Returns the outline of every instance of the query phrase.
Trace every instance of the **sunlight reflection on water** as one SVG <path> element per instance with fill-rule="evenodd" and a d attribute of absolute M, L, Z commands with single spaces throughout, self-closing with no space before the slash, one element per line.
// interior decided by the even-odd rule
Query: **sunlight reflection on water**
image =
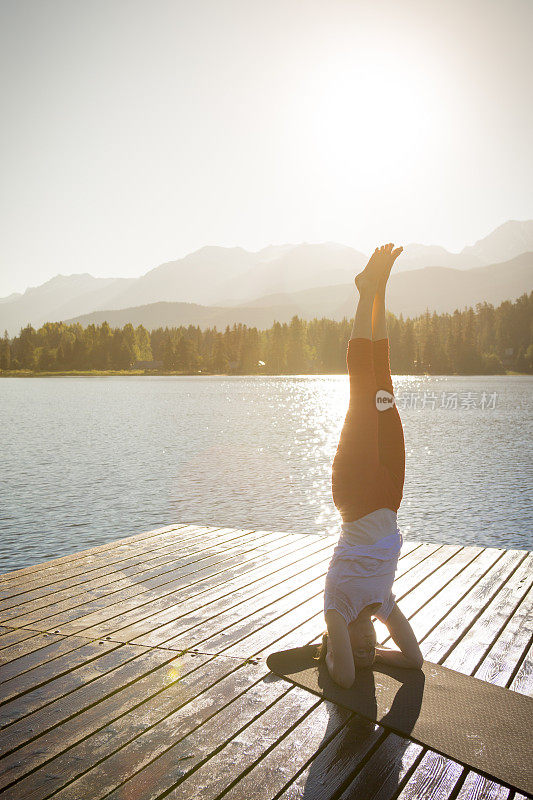
<path fill-rule="evenodd" d="M 9 379 L 0 380 L 3 439 L 0 526 L 2 537 L 0 571 L 13 569 L 178 521 L 236 527 L 338 533 L 340 518 L 331 500 L 331 465 L 349 399 L 347 376 L 261 377 L 211 377 L 187 378 L 164 377 Z M 401 408 L 405 434 L 407 467 L 403 502 L 397 518 L 405 539 L 532 549 L 531 452 L 531 401 L 533 378 L 516 376 L 458 377 L 401 376 L 394 379 L 397 399 L 413 392 L 497 392 L 496 408 Z"/>

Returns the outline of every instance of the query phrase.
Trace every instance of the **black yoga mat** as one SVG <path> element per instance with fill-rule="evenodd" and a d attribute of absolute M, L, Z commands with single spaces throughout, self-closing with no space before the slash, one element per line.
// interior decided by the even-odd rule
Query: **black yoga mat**
<path fill-rule="evenodd" d="M 458 762 L 496 781 L 526 794 L 533 794 L 533 702 L 531 698 L 430 662 L 424 662 L 422 670 L 391 667 L 376 663 L 371 669 L 358 670 L 353 686 L 349 689 L 340 688 L 330 677 L 325 663 L 314 660 L 318 650 L 318 644 L 269 654 L 266 663 L 270 670 L 293 683 L 358 714 Z"/>

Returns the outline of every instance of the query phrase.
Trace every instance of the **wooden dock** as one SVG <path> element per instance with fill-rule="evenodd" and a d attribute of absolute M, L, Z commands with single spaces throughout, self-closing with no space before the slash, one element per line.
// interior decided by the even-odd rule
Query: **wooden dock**
<path fill-rule="evenodd" d="M 317 641 L 324 628 L 322 605 L 324 577 L 336 538 L 330 536 L 183 525 L 173 525 L 0 576 L 0 719 L 1 729 L 0 788 L 1 800 L 97 800 L 155 800 L 159 798 L 250 800 L 341 800 L 358 799 L 513 800 L 522 797 L 435 753 L 368 722 L 270 674 L 264 660 L 271 651 Z M 426 659 L 528 695 L 533 689 L 532 616 L 532 553 L 522 551 L 404 541 L 393 590 L 401 609 L 410 619 Z M 377 622 L 378 639 L 386 643 L 386 627 Z"/>

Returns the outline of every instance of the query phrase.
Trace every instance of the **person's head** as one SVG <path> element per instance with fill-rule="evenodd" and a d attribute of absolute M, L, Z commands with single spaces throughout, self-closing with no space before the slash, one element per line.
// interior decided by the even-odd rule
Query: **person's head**
<path fill-rule="evenodd" d="M 370 614 L 363 610 L 359 615 L 355 621 L 350 624 L 350 635 L 355 667 L 361 669 L 371 667 L 375 659 L 376 652 L 375 650 L 377 639 L 375 629 Z"/>

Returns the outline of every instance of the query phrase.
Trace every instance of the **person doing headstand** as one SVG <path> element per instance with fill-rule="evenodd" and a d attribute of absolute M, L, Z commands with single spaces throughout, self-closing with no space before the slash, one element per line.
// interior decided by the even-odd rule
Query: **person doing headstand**
<path fill-rule="evenodd" d="M 393 263 L 402 250 L 389 243 L 375 250 L 364 270 L 354 278 L 359 296 L 351 337 L 348 343 L 347 359 L 350 387 L 349 405 L 332 468 L 332 486 L 333 500 L 342 517 L 341 533 L 328 567 L 324 595 L 324 611 L 327 630 L 324 634 L 318 658 L 325 659 L 332 680 L 348 689 L 355 679 L 356 669 L 371 667 L 376 659 L 397 666 L 421 668 L 423 657 L 410 624 L 397 605 L 391 589 L 403 540 L 397 524 L 397 512 L 402 499 L 405 470 L 405 449 L 402 425 L 393 395 L 385 311 L 385 289 Z M 400 650 L 378 647 L 372 616 L 382 620 Z"/>

